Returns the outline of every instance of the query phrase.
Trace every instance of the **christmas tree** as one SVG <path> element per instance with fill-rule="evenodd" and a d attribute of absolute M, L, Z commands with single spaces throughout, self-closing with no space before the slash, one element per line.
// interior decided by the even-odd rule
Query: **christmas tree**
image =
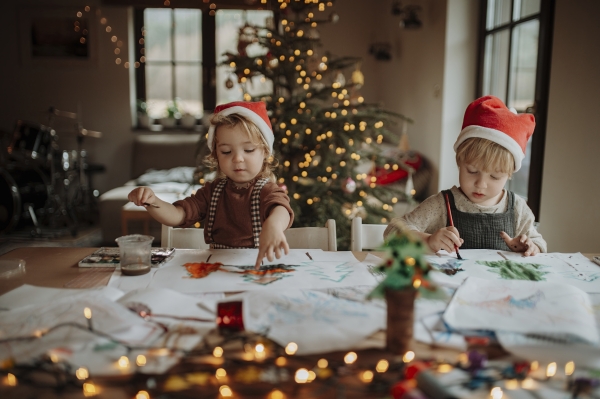
<path fill-rule="evenodd" d="M 275 171 L 279 184 L 288 191 L 295 216 L 294 227 L 324 226 L 328 218 L 336 220 L 339 249 L 349 249 L 351 218 L 361 216 L 366 223 L 387 223 L 393 216 L 393 203 L 406 199 L 404 191 L 377 184 L 378 176 L 399 169 L 410 169 L 406 164 L 383 156 L 380 144 L 384 142 L 397 144 L 400 135 L 391 130 L 401 122 L 406 126 L 411 120 L 399 114 L 383 110 L 379 105 L 367 103 L 359 92 L 365 80 L 360 68 L 360 58 L 339 56 L 318 51 L 321 45 L 317 28 L 318 24 L 335 21 L 338 16 L 333 12 L 326 17 L 331 1 L 280 1 L 274 15 L 278 26 L 260 27 L 247 24 L 240 29 L 236 55 L 228 52 L 226 64 L 230 67 L 244 91 L 244 101 L 265 101 L 270 114 L 275 136 L 274 150 L 280 166 Z M 257 77 L 269 79 L 273 84 L 273 92 L 251 95 L 252 81 Z M 251 56 L 245 49 L 255 42 L 266 49 L 263 55 Z M 232 82 L 226 82 L 228 88 Z"/>

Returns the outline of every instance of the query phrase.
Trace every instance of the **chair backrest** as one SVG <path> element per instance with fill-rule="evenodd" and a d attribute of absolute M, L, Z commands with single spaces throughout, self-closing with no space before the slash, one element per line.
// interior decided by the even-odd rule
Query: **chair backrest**
<path fill-rule="evenodd" d="M 351 251 L 362 251 L 366 249 L 378 249 L 384 242 L 383 234 L 388 225 L 382 224 L 362 224 L 362 217 L 356 217 L 352 220 L 351 229 Z"/>
<path fill-rule="evenodd" d="M 171 247 L 187 249 L 208 249 L 209 245 L 205 243 L 204 236 L 204 229 L 200 228 L 174 228 L 166 225 L 162 225 L 161 240 L 161 247 Z"/>
<path fill-rule="evenodd" d="M 328 251 L 337 251 L 337 244 L 336 225 L 334 219 L 329 219 L 326 224 L 326 227 L 309 227 L 293 228 L 289 229 L 284 232 L 290 248 L 301 249 L 320 249 Z M 210 246 L 205 243 L 203 229 L 199 228 L 175 228 L 163 225 L 162 227 L 161 242 L 161 247 L 171 247 L 187 249 L 206 249 Z"/>
<path fill-rule="evenodd" d="M 336 224 L 334 219 L 328 219 L 325 227 L 308 227 L 290 228 L 284 232 L 289 246 L 290 248 L 301 249 L 321 249 L 327 251 L 337 251 L 337 243 Z"/>

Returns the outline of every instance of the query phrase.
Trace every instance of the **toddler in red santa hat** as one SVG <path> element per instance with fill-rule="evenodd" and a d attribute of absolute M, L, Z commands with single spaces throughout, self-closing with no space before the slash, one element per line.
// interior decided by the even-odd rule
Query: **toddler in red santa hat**
<path fill-rule="evenodd" d="M 459 187 L 454 186 L 428 198 L 412 211 L 401 218 L 393 219 L 383 236 L 405 229 L 412 230 L 424 240 L 432 251 L 436 252 L 442 249 L 454 253 L 455 248 L 508 250 L 530 256 L 547 251 L 547 244 L 534 225 L 534 216 L 524 199 L 503 188 L 507 181 L 520 167 L 525 155 L 526 145 L 535 128 L 534 116 L 530 114 L 519 114 L 507 108 L 501 100 L 493 96 L 484 96 L 471 103 L 466 110 L 461 131 L 454 146 L 459 173 Z"/>
<path fill-rule="evenodd" d="M 208 146 L 211 151 L 206 160 L 217 172 L 215 180 L 207 183 L 192 196 L 171 204 L 158 199 L 150 187 L 139 187 L 130 192 L 128 199 L 137 205 L 145 206 L 152 217 L 161 223 L 170 226 L 187 227 L 203 221 L 205 242 L 213 248 L 258 248 L 257 268 L 265 256 L 271 261 L 290 250 L 283 231 L 292 225 L 294 215 L 286 192 L 276 184 L 272 168 L 274 163 L 273 150 L 274 135 L 264 102 L 233 102 L 216 107 L 208 134 Z"/>

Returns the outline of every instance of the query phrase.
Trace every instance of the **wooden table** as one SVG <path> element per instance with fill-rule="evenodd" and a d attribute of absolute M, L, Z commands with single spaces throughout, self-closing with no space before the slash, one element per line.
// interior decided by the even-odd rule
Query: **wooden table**
<path fill-rule="evenodd" d="M 77 279 L 84 280 L 88 277 L 98 273 L 98 269 L 92 268 L 77 268 L 79 261 L 96 250 L 98 248 L 25 247 L 13 250 L 1 256 L 0 260 L 15 259 L 23 259 L 26 263 L 26 271 L 25 275 L 9 279 L 0 280 L 0 294 L 5 293 L 23 284 L 60 288 Z M 116 385 L 114 380 L 111 384 L 103 386 L 98 398 L 125 399 L 133 397 L 138 389 L 144 389 L 145 377 L 141 375 L 133 375 L 131 380 L 126 379 Z M 81 391 L 56 393 L 50 390 L 41 391 L 22 383 L 15 389 L 8 391 L 9 397 L 19 398 L 23 397 L 79 399 L 84 397 Z M 436 358 L 451 361 L 456 360 L 457 352 L 449 349 L 443 349 L 412 341 L 411 349 L 418 353 L 420 358 Z M 364 359 L 381 357 L 384 351 L 375 349 L 360 350 L 360 357 Z M 109 269 L 99 272 L 105 276 L 106 280 L 101 284 L 97 278 L 93 279 L 97 286 L 105 285 L 113 271 Z M 368 252 L 353 252 L 359 260 L 363 260 Z M 385 337 L 383 332 L 369 338 L 379 341 Z M 4 397 L 3 389 L 0 385 L 0 397 Z M 348 393 L 347 398 L 359 398 Z M 589 258 L 597 254 L 583 254 Z"/>

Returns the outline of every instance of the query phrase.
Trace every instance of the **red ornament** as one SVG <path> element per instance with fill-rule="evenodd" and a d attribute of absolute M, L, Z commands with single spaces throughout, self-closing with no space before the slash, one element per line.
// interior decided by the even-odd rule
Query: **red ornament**
<path fill-rule="evenodd" d="M 417 384 L 416 380 L 413 379 L 401 381 L 394 385 L 391 390 L 391 394 L 394 399 L 403 399 L 404 395 L 416 388 Z"/>
<path fill-rule="evenodd" d="M 408 171 L 400 167 L 396 170 L 391 170 L 380 167 L 376 167 L 374 176 L 377 180 L 377 184 L 382 185 L 390 184 L 408 177 Z M 411 157 L 403 162 L 405 166 L 406 165 L 410 167 L 415 170 L 419 170 L 422 166 L 423 160 L 420 154 L 411 151 Z M 368 178 L 368 179 L 374 175 L 370 174 Z"/>
<path fill-rule="evenodd" d="M 232 302 L 228 302 L 218 303 L 217 308 L 217 317 L 216 321 L 218 327 L 221 332 L 235 332 L 244 330 L 242 307 L 242 301 L 234 301 Z"/>
<path fill-rule="evenodd" d="M 414 379 L 418 373 L 429 368 L 429 366 L 427 363 L 420 361 L 416 361 L 407 366 L 405 370 L 405 378 L 408 380 Z"/>

